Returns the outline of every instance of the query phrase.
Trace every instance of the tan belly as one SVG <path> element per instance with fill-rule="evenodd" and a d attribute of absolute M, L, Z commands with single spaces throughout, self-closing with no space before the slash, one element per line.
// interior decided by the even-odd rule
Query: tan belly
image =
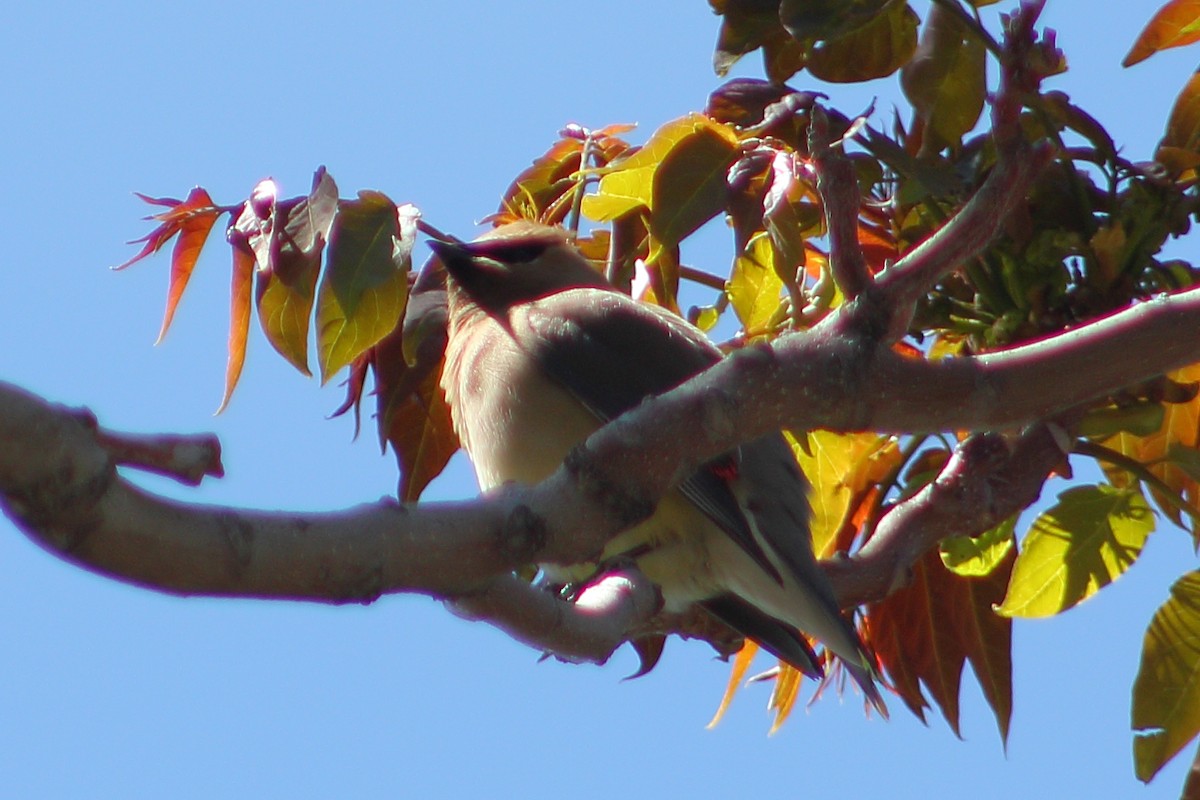
<path fill-rule="evenodd" d="M 542 376 L 504 328 L 490 319 L 482 323 L 488 328 L 473 331 L 471 343 L 447 354 L 447 367 L 443 379 L 456 431 L 470 455 L 481 489 L 486 491 L 511 481 L 529 484 L 539 482 L 556 470 L 572 447 L 581 442 L 599 427 L 598 420 L 563 389 Z M 714 524 L 676 491 L 663 499 L 653 517 L 614 538 L 604 552 L 604 559 L 639 549 L 647 550 L 638 559 L 639 568 L 662 589 L 668 610 L 677 611 L 694 601 L 712 596 L 721 589 L 713 580 L 709 560 L 708 536 L 721 535 Z M 595 572 L 595 564 L 557 565 L 541 565 L 553 581 L 584 581 Z"/>

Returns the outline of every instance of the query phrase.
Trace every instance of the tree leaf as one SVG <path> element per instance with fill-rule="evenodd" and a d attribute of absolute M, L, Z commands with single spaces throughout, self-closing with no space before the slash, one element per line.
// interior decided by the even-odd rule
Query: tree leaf
<path fill-rule="evenodd" d="M 1120 434 L 1105 441 L 1105 445 L 1143 464 L 1166 484 L 1181 502 L 1194 508 L 1200 509 L 1200 483 L 1171 456 L 1173 448 L 1200 449 L 1200 396 L 1183 403 L 1164 403 L 1161 427 L 1156 432 L 1139 437 L 1128 434 Z M 1151 491 L 1163 513 L 1177 525 L 1187 528 L 1187 523 L 1171 500 L 1164 498 L 1157 487 L 1151 487 Z M 1169 373 L 1166 378 L 1176 383 L 1189 384 L 1200 380 L 1200 363 Z M 1123 470 L 1106 467 L 1106 473 L 1116 486 L 1128 481 Z M 1192 529 L 1193 537 L 1200 536 L 1200 530 Z"/>
<path fill-rule="evenodd" d="M 394 330 L 402 317 L 408 294 L 407 275 L 411 268 L 411 255 L 416 233 L 415 209 L 410 206 L 400 209 L 384 194 L 363 190 L 356 201 L 341 202 L 330 232 L 328 265 L 321 283 L 317 305 L 318 362 L 323 383 Z"/>
<path fill-rule="evenodd" d="M 912 102 L 915 117 L 922 123 L 924 134 L 923 151 L 933 153 L 946 147 L 957 148 L 963 136 L 975 126 L 982 112 L 986 95 L 986 51 L 983 43 L 956 14 L 945 11 L 942 6 L 934 5 L 931 9 L 912 59 L 901 68 L 901 85 L 905 95 Z"/>
<path fill-rule="evenodd" d="M 924 722 L 924 709 L 929 708 L 922 685 L 938 705 L 952 730 L 959 736 L 959 695 L 963 667 L 969 660 L 997 720 L 1002 739 L 1007 739 L 1012 707 L 1011 663 L 1011 621 L 994 614 L 992 607 L 1002 595 L 1010 576 L 1014 559 L 1011 551 L 988 577 L 980 578 L 961 577 L 947 570 L 936 553 L 929 553 L 915 565 L 911 583 L 882 601 L 868 606 L 865 626 L 871 644 L 906 706 Z"/>
<path fill-rule="evenodd" d="M 741 684 L 750 665 L 759 649 L 759 645 L 747 638 L 734 659 L 726 689 L 718 708 L 713 717 L 706 727 L 712 729 L 717 725 L 728 709 L 737 691 Z"/>
<path fill-rule="evenodd" d="M 650 232 L 661 248 L 673 247 L 722 210 L 727 196 L 727 173 L 738 153 L 738 139 L 729 127 L 712 122 L 702 115 L 689 115 L 687 124 L 679 129 L 682 134 L 664 155 L 654 173 L 651 203 Z"/>
<path fill-rule="evenodd" d="M 1166 131 L 1155 153 L 1156 160 L 1164 165 L 1174 177 L 1183 181 L 1200 163 L 1200 72 L 1192 75 L 1177 97 L 1168 119 Z"/>
<path fill-rule="evenodd" d="M 260 324 L 272 346 L 303 374 L 310 375 L 307 363 L 308 333 L 324 245 L 337 208 L 337 186 L 323 168 L 314 175 L 313 188 L 308 197 L 277 201 L 273 180 L 262 181 L 252 194 L 249 207 L 254 210 L 258 221 L 257 229 L 248 237 L 255 254 L 257 267 L 255 293 Z"/>
<path fill-rule="evenodd" d="M 597 193 L 583 198 L 582 211 L 587 217 L 600 222 L 614 220 L 641 208 L 648 211 L 648 226 L 655 245 L 649 260 L 655 260 L 662 251 L 671 248 L 722 209 L 726 195 L 726 175 L 737 153 L 737 137 L 727 126 L 717 124 L 699 114 L 690 114 L 661 126 L 641 149 L 615 164 L 601 179 Z"/>
<path fill-rule="evenodd" d="M 886 12 L 875 16 L 865 25 L 835 38 L 812 50 L 808 55 L 807 68 L 814 77 L 831 82 L 860 82 L 884 77 L 893 73 L 910 60 L 917 47 L 919 18 L 907 4 L 901 0 L 889 5 Z"/>
<path fill-rule="evenodd" d="M 891 0 L 782 0 L 778 5 L 778 19 L 791 36 L 800 41 L 829 41 L 849 34 L 860 29 L 874 21 Z"/>
<path fill-rule="evenodd" d="M 252 305 L 251 294 L 254 273 L 255 259 L 254 253 L 249 244 L 249 234 L 239 225 L 244 217 L 249 215 L 246 225 L 257 226 L 257 219 L 247 203 L 238 218 L 227 232 L 227 239 L 231 245 L 232 257 L 230 303 L 230 325 L 227 348 L 228 353 L 224 391 L 217 413 L 221 413 L 227 406 L 240 377 L 245 361 Z"/>
<path fill-rule="evenodd" d="M 774 263 L 775 254 L 769 236 L 759 235 L 751 243 L 746 252 L 737 257 L 726 285 L 726 291 L 730 304 L 747 335 L 756 336 L 769 332 L 770 323 L 780 309 L 784 285 L 777 275 Z"/>
<path fill-rule="evenodd" d="M 830 557 L 837 549 L 840 531 L 847 524 L 854 500 L 894 467 L 901 456 L 893 438 L 873 433 L 842 434 L 820 430 L 807 433 L 804 446 L 790 432 L 787 436 L 802 470 L 812 484 L 810 499 L 813 511 L 811 526 L 814 550 L 822 558 Z"/>
<path fill-rule="evenodd" d="M 179 236 L 173 249 L 166 310 L 156 343 L 163 340 L 211 229 L 223 210 L 215 206 L 207 191 L 198 186 L 193 188 L 185 200 L 181 201 L 169 198 L 153 198 L 138 194 L 143 201 L 155 205 L 166 206 L 169 210 L 149 217 L 162 223 L 146 236 L 138 240 L 146 243 L 139 253 L 114 269 L 123 269 L 158 251 L 173 237 Z"/>
<path fill-rule="evenodd" d="M 405 324 L 384 337 L 369 353 L 375 381 L 376 413 L 381 444 L 391 445 L 401 472 L 397 495 L 404 502 L 415 502 L 431 480 L 441 473 L 459 445 L 439 383 L 446 340 L 445 325 L 445 291 L 435 286 L 422 286 L 419 281 L 414 287 L 406 313 Z"/>
<path fill-rule="evenodd" d="M 943 565 L 953 573 L 966 577 L 982 577 L 988 575 L 1008 558 L 1015 545 L 1014 534 L 1016 520 L 1015 516 L 977 537 L 959 536 L 943 540 L 940 545 L 939 550 Z"/>
<path fill-rule="evenodd" d="M 718 76 L 724 76 L 736 61 L 746 54 L 766 45 L 769 41 L 789 38 L 780 21 L 779 12 L 779 3 L 773 0 L 709 0 L 714 12 L 723 17 L 713 61 L 714 70 Z"/>
<path fill-rule="evenodd" d="M 1123 67 L 1129 67 L 1147 58 L 1160 50 L 1187 45 L 1200 40 L 1200 3 L 1195 0 L 1170 0 L 1154 15 L 1135 41 L 1131 49 L 1122 62 Z"/>
<path fill-rule="evenodd" d="M 1182 577 L 1172 586 L 1170 599 L 1156 611 L 1146 632 L 1141 660 L 1132 695 L 1132 719 L 1135 771 L 1140 780 L 1147 782 L 1190 741 L 1200 732 L 1200 571 L 1194 571 Z"/>
<path fill-rule="evenodd" d="M 1074 606 L 1122 575 L 1139 556 L 1146 539 L 1155 526 L 1153 514 L 1139 493 L 1102 485 L 1070 488 L 1059 495 L 1058 503 L 1037 517 L 1023 543 L 1006 597 L 997 611 L 1002 615 L 1032 618 L 1054 615 Z"/>

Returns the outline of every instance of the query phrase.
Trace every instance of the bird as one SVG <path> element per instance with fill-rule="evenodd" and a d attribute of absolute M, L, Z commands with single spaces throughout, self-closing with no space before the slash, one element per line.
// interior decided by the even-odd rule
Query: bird
<path fill-rule="evenodd" d="M 606 423 L 650 397 L 670 390 L 722 359 L 722 353 L 701 331 L 669 311 L 631 298 L 611 285 L 571 243 L 563 229 L 522 220 L 497 227 L 472 242 L 429 240 L 447 275 L 448 334 L 441 382 L 456 434 L 471 460 L 482 491 L 510 482 L 538 483 L 556 470 L 572 448 Z M 775 432 L 744 444 L 705 465 L 664 497 L 649 518 L 612 538 L 598 563 L 570 566 L 540 565 L 546 575 L 560 582 L 588 580 L 609 560 L 627 555 L 660 590 L 665 611 L 681 613 L 695 604 L 782 661 L 817 679 L 825 672 L 805 634 L 813 635 L 841 659 L 870 702 L 882 710 L 873 658 L 840 608 L 812 550 L 808 483 L 782 433 Z"/>

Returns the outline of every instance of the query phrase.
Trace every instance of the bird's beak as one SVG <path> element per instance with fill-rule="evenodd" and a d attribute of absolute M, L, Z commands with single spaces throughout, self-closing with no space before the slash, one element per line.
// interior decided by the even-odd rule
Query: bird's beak
<path fill-rule="evenodd" d="M 470 251 L 465 243 L 458 241 L 445 241 L 432 239 L 428 241 L 428 245 L 443 262 L 453 261 L 458 262 L 471 259 L 471 255 Z"/>

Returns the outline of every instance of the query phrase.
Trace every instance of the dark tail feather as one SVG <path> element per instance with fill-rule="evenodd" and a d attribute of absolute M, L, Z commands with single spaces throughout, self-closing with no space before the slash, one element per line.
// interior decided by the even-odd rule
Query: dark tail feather
<path fill-rule="evenodd" d="M 779 621 L 733 594 L 725 594 L 702 602 L 703 607 L 721 621 L 743 635 L 753 640 L 770 653 L 815 680 L 824 676 L 824 670 L 808 641 L 793 628 L 785 623 Z"/>

